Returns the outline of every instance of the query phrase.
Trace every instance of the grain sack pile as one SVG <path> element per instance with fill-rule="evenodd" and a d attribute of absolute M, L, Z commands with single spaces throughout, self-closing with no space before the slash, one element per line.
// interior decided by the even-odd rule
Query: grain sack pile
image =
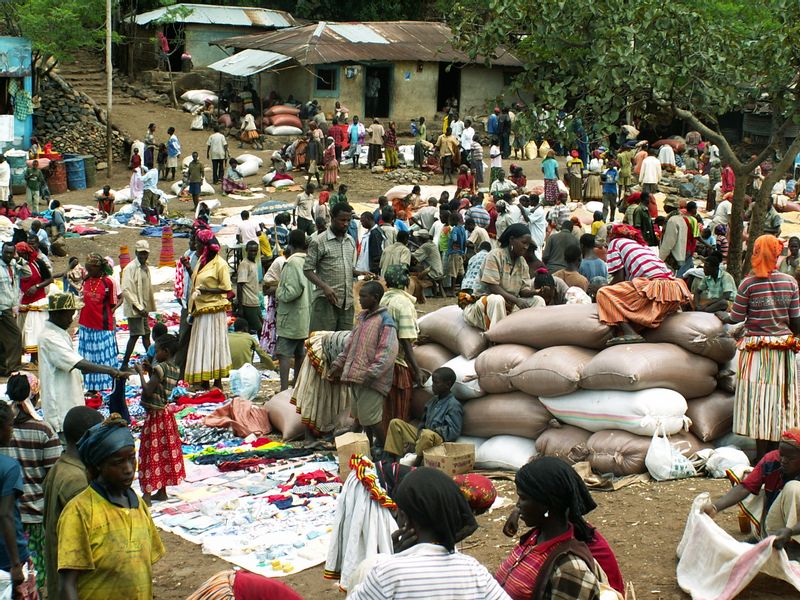
<path fill-rule="evenodd" d="M 648 472 L 645 461 L 655 435 L 665 435 L 686 457 L 708 447 L 731 433 L 736 344 L 721 321 L 711 314 L 695 312 L 676 313 L 666 318 L 660 328 L 646 331 L 644 343 L 606 347 L 613 331 L 598 320 L 596 305 L 565 305 L 519 310 L 497 323 L 484 334 L 466 324 L 458 307 L 448 306 L 419 319 L 420 338 L 414 354 L 421 367 L 429 372 L 446 365 L 454 370 L 458 378 L 452 392 L 464 405 L 464 440 L 476 444 L 476 467 L 518 467 L 536 454 L 561 457 L 571 462 L 589 461 L 595 473 L 621 476 Z M 429 388 L 415 391 L 413 414 L 418 419 L 431 392 Z"/>

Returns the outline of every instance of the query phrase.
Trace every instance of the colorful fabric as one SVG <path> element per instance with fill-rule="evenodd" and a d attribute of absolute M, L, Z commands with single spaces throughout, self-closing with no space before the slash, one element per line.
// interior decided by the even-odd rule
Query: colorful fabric
<path fill-rule="evenodd" d="M 662 260 L 648 247 L 630 239 L 622 237 L 616 237 L 608 244 L 607 263 L 607 268 L 609 275 L 624 269 L 626 279 L 630 281 L 637 278 L 658 279 L 669 279 L 673 277 L 672 272 Z"/>
<path fill-rule="evenodd" d="M 349 463 L 350 468 L 362 485 L 369 493 L 370 497 L 381 506 L 395 511 L 397 507 L 396 503 L 388 495 L 378 483 L 376 474 L 374 472 L 374 464 L 365 455 L 355 454 L 351 456 Z"/>
<path fill-rule="evenodd" d="M 113 310 L 117 302 L 114 283 L 110 277 L 105 276 L 98 278 L 88 278 L 84 280 L 82 294 L 84 306 L 81 310 L 78 323 L 83 326 L 97 330 L 113 331 L 115 324 Z"/>
<path fill-rule="evenodd" d="M 780 345 L 794 339 L 786 336 L 747 336 L 739 341 L 739 354 L 736 391 L 734 399 L 734 410 L 733 431 L 751 438 L 764 440 L 779 441 L 784 431 L 800 426 L 800 408 L 797 401 L 797 369 L 795 363 L 795 350 L 791 348 L 781 348 Z M 767 340 L 772 346 L 762 344 Z"/>
<path fill-rule="evenodd" d="M 497 491 L 489 478 L 476 473 L 469 473 L 467 474 L 457 475 L 454 480 L 461 490 L 473 511 L 477 515 L 482 514 L 488 510 L 497 498 Z"/>
<path fill-rule="evenodd" d="M 115 331 L 95 329 L 80 325 L 78 332 L 78 353 L 83 356 L 85 360 L 98 364 L 115 368 L 119 368 L 119 353 Z M 87 373 L 83 374 L 84 387 L 88 390 L 101 391 L 113 388 L 113 378 L 109 375 L 101 373 Z"/>
<path fill-rule="evenodd" d="M 603 286 L 598 290 L 596 299 L 599 319 L 603 324 L 616 325 L 626 321 L 643 327 L 652 328 L 658 327 L 666 316 L 678 311 L 681 305 L 691 301 L 691 295 L 683 279 L 657 279 L 637 278 L 631 281 L 624 281 L 614 285 Z"/>
<path fill-rule="evenodd" d="M 269 295 L 265 297 L 265 313 L 259 339 L 259 346 L 268 354 L 274 356 L 276 351 L 278 334 L 277 329 L 277 304 L 275 296 Z"/>
<path fill-rule="evenodd" d="M 229 376 L 232 363 L 227 335 L 227 316 L 223 309 L 216 312 L 208 312 L 196 315 L 192 328 L 187 355 L 184 379 L 190 384 L 211 381 Z"/>
<path fill-rule="evenodd" d="M 786 442 L 795 446 L 800 447 L 800 428 L 790 428 L 782 433 L 781 438 L 781 442 Z"/>
<path fill-rule="evenodd" d="M 27 538 L 30 555 L 30 560 L 38 577 L 36 577 L 36 587 L 40 590 L 45 587 L 46 583 L 45 558 L 45 538 L 44 527 L 42 523 L 23 523 L 23 529 Z"/>
<path fill-rule="evenodd" d="M 777 261 L 783 250 L 783 241 L 772 235 L 762 235 L 756 240 L 751 260 L 752 269 L 755 276 L 761 278 L 768 278 L 777 267 Z"/>
<path fill-rule="evenodd" d="M 229 304 L 227 294 L 210 294 L 199 292 L 199 288 L 218 289 L 228 292 L 232 290 L 229 266 L 220 255 L 216 254 L 213 258 L 196 270 L 192 280 L 191 293 L 188 309 L 195 316 L 204 313 L 215 313 L 227 310 Z"/>
<path fill-rule="evenodd" d="M 139 480 L 142 492 L 147 493 L 152 493 L 168 486 L 178 485 L 186 476 L 182 452 L 181 440 L 176 420 L 171 411 L 165 410 L 150 410 L 145 418 L 141 433 L 139 453 Z"/>
<path fill-rule="evenodd" d="M 768 513 L 769 509 L 788 481 L 800 481 L 800 474 L 792 479 L 786 479 L 782 468 L 779 449 L 767 453 L 755 467 L 740 483 L 753 495 L 757 495 L 763 490 L 765 494 L 764 516 Z M 759 523 L 763 515 L 756 515 Z"/>
<path fill-rule="evenodd" d="M 735 323 L 745 322 L 745 334 L 749 336 L 782 336 L 791 335 L 789 324 L 791 319 L 800 317 L 800 301 L 798 284 L 794 277 L 773 270 L 766 279 L 752 276 L 744 278 L 739 286 L 730 315 L 731 321 Z"/>

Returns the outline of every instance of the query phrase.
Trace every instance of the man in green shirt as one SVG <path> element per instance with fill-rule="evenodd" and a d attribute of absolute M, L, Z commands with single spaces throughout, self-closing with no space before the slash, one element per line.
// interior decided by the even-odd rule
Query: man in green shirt
<path fill-rule="evenodd" d="M 204 166 L 199 160 L 199 156 L 197 152 L 192 152 L 192 160 L 188 165 L 188 185 L 195 210 L 199 203 L 199 199 L 204 178 Z"/>
<path fill-rule="evenodd" d="M 249 333 L 249 323 L 245 318 L 239 317 L 234 321 L 234 331 L 228 334 L 228 339 L 230 350 L 232 364 L 230 369 L 240 369 L 244 364 L 253 363 L 253 352 L 257 353 L 266 369 L 273 370 L 275 366 L 273 360 L 260 346 L 253 335 Z"/>
<path fill-rule="evenodd" d="M 38 215 L 41 189 L 45 183 L 45 179 L 43 174 L 39 168 L 39 164 L 37 160 L 33 160 L 31 167 L 26 168 L 24 176 L 26 183 L 26 199 L 33 213 Z"/>
<path fill-rule="evenodd" d="M 292 360 L 294 360 L 294 373 L 298 373 L 306 353 L 304 343 L 310 332 L 311 284 L 303 272 L 307 248 L 307 239 L 302 230 L 297 229 L 290 231 L 289 240 L 291 254 L 282 268 L 280 280 L 275 296 L 278 303 L 276 318 L 277 341 L 276 352 L 278 356 L 281 392 L 289 387 L 288 376 Z"/>

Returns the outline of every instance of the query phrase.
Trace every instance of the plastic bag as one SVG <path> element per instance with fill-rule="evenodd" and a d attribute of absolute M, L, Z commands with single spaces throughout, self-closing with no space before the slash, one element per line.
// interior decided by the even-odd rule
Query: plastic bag
<path fill-rule="evenodd" d="M 199 114 L 192 118 L 190 129 L 192 130 L 203 130 L 203 116 Z"/>
<path fill-rule="evenodd" d="M 750 466 L 750 462 L 746 454 L 739 449 L 731 446 L 725 446 L 713 450 L 705 463 L 705 468 L 712 477 L 717 478 L 722 478 L 726 476 L 726 471 L 734 468 L 738 466 Z"/>
<path fill-rule="evenodd" d="M 246 400 L 252 401 L 257 397 L 260 386 L 260 373 L 252 364 L 247 363 L 239 369 L 231 371 L 230 376 L 230 387 L 232 394 Z"/>
<path fill-rule="evenodd" d="M 653 436 L 650 447 L 645 458 L 645 466 L 652 477 L 658 481 L 686 478 L 696 476 L 696 471 L 690 460 L 680 452 L 677 446 L 671 443 L 664 429 L 663 425 L 659 425 Z"/>

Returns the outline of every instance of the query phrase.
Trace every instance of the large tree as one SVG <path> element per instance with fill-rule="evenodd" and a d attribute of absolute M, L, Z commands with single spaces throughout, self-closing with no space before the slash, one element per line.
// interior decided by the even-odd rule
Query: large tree
<path fill-rule="evenodd" d="M 512 51 L 525 65 L 505 95 L 530 100 L 528 106 L 551 109 L 526 114 L 547 136 L 563 133 L 556 124 L 557 110 L 567 111 L 569 120 L 580 119 L 597 139 L 618 130 L 627 115 L 666 119 L 677 118 L 719 146 L 723 162 L 730 163 L 738 179 L 733 204 L 729 269 L 738 279 L 741 273 L 745 191 L 756 165 L 783 152 L 783 156 L 754 201 L 748 237 L 753 240 L 761 231 L 772 184 L 785 172 L 800 149 L 800 137 L 786 149 L 785 132 L 800 119 L 800 104 L 796 84 L 800 70 L 800 3 L 796 0 L 708 0 L 701 2 L 682 0 L 594 0 L 587 2 L 567 2 L 563 0 L 445 0 L 456 44 L 473 56 L 493 57 L 501 47 Z M 765 148 L 754 158 L 743 155 L 721 129 L 717 118 L 727 112 L 749 110 L 757 101 L 769 103 L 774 122 L 773 134 Z"/>

